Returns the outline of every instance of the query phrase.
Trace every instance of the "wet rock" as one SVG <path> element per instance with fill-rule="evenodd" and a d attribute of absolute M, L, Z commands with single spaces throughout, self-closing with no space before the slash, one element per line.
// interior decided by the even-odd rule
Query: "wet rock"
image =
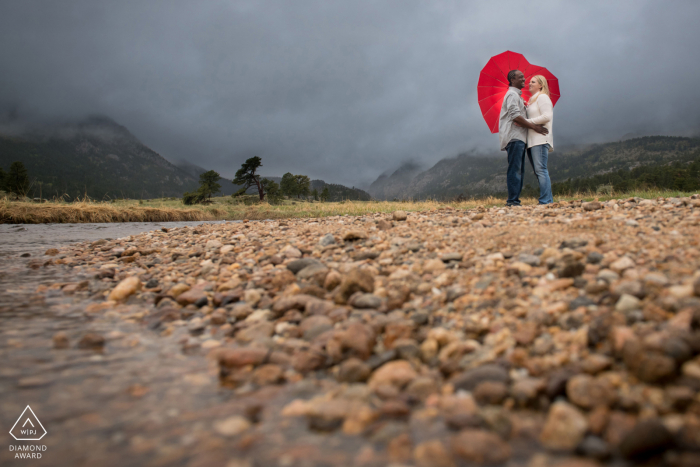
<path fill-rule="evenodd" d="M 605 379 L 598 379 L 586 374 L 581 374 L 568 379 L 566 391 L 568 398 L 574 403 L 580 407 L 587 409 L 593 408 L 598 405 L 609 406 L 613 404 L 616 398 L 614 388 L 609 385 Z"/>
<path fill-rule="evenodd" d="M 544 379 L 540 378 L 524 378 L 516 381 L 512 386 L 510 393 L 517 404 L 522 407 L 526 407 L 531 406 L 537 402 L 540 394 L 543 393 L 546 387 L 546 383 Z"/>
<path fill-rule="evenodd" d="M 626 458 L 638 461 L 644 461 L 652 457 L 656 456 L 673 447 L 674 443 L 672 435 L 664 425 L 659 420 L 653 419 L 639 421 L 634 427 L 622 440 L 619 446 L 620 453 Z"/>
<path fill-rule="evenodd" d="M 474 369 L 459 374 L 453 378 L 451 382 L 456 389 L 462 389 L 468 391 L 473 391 L 477 386 L 479 384 L 486 381 L 492 381 L 507 384 L 510 378 L 507 371 L 501 366 L 493 364 L 486 364 Z"/>
<path fill-rule="evenodd" d="M 607 460 L 611 455 L 611 450 L 609 445 L 602 439 L 599 437 L 590 435 L 585 437 L 583 441 L 578 446 L 576 450 L 577 454 L 599 460 Z"/>
<path fill-rule="evenodd" d="M 415 400 L 424 401 L 431 395 L 439 392 L 438 382 L 433 378 L 424 376 L 420 376 L 410 382 L 406 389 L 406 394 L 413 398 Z"/>
<path fill-rule="evenodd" d="M 572 405 L 562 401 L 558 401 L 551 405 L 548 413 L 545 425 L 540 435 L 539 441 L 548 449 L 556 451 L 572 451 L 581 443 L 588 428 L 588 423 L 585 417 L 577 408 Z"/>
<path fill-rule="evenodd" d="M 291 261 L 287 265 L 287 269 L 291 271 L 292 273 L 296 274 L 305 268 L 314 265 L 319 265 L 323 266 L 323 264 L 318 260 L 314 258 L 306 257 L 308 258 L 303 258 Z"/>
<path fill-rule="evenodd" d="M 504 383 L 496 381 L 483 381 L 477 385 L 473 393 L 476 400 L 481 404 L 500 404 L 509 395 L 508 387 Z"/>
<path fill-rule="evenodd" d="M 582 368 L 586 373 L 593 374 L 597 374 L 611 367 L 614 361 L 609 357 L 604 355 L 598 354 L 592 354 L 586 357 L 582 363 Z"/>
<path fill-rule="evenodd" d="M 230 437 L 238 436 L 246 431 L 250 428 L 251 424 L 245 417 L 239 416 L 234 416 L 215 422 L 214 427 L 215 432 L 223 436 Z"/>
<path fill-rule="evenodd" d="M 236 368 L 251 365 L 260 365 L 267 359 L 268 353 L 268 349 L 254 348 L 226 348 L 224 349 L 220 349 L 217 353 L 217 359 L 220 366 L 227 368 Z"/>
<path fill-rule="evenodd" d="M 473 429 L 468 429 L 461 432 L 453 438 L 451 444 L 452 450 L 456 456 L 468 462 L 474 462 L 480 464 L 495 464 L 507 461 L 511 455 L 511 447 L 497 435 L 488 431 Z"/>
<path fill-rule="evenodd" d="M 253 324 L 243 329 L 236 333 L 235 337 L 238 342 L 245 343 L 262 340 L 271 337 L 274 333 L 274 324 L 270 322 L 265 321 Z"/>
<path fill-rule="evenodd" d="M 207 300 L 207 295 L 204 289 L 205 289 L 206 285 L 201 283 L 200 285 L 192 288 L 178 295 L 176 298 L 177 303 L 183 306 L 192 305 L 197 303 L 197 302 L 201 303 L 202 299 Z"/>
<path fill-rule="evenodd" d="M 140 280 L 136 277 L 131 276 L 125 279 L 120 282 L 110 293 L 108 297 L 109 300 L 122 301 L 126 299 L 141 289 L 141 284 Z"/>
<path fill-rule="evenodd" d="M 397 360 L 386 363 L 373 372 L 368 382 L 369 387 L 376 390 L 382 386 L 392 386 L 400 390 L 404 388 L 409 383 L 418 376 L 416 372 L 408 361 L 402 360 Z"/>
<path fill-rule="evenodd" d="M 70 342 L 69 344 L 69 339 L 66 333 L 62 331 L 55 333 L 52 339 L 53 341 L 53 347 L 56 349 L 64 349 L 69 348 Z"/>
<path fill-rule="evenodd" d="M 641 380 L 649 383 L 653 383 L 669 379 L 675 375 L 677 367 L 673 359 L 653 350 L 645 349 L 643 345 L 636 339 L 628 339 L 623 346 L 623 360 L 631 372 Z"/>
<path fill-rule="evenodd" d="M 414 451 L 414 457 L 417 467 L 455 467 L 455 464 L 451 456 L 441 441 L 436 439 L 436 440 L 425 441 L 417 445 Z"/>
<path fill-rule="evenodd" d="M 361 360 L 356 358 L 351 358 L 341 363 L 338 373 L 338 381 L 352 383 L 363 382 L 367 380 L 371 372 L 371 367 Z"/>
<path fill-rule="evenodd" d="M 356 308 L 365 309 L 375 309 L 381 307 L 381 301 L 380 297 L 369 293 L 359 295 L 351 301 L 351 305 Z"/>
<path fill-rule="evenodd" d="M 101 350 L 105 344 L 105 339 L 102 335 L 95 333 L 88 333 L 81 338 L 78 343 L 78 348 L 85 349 Z"/>
<path fill-rule="evenodd" d="M 284 371 L 279 365 L 273 364 L 265 364 L 255 369 L 252 377 L 252 381 L 259 386 L 263 386 L 273 384 L 278 384 L 284 381 Z"/>

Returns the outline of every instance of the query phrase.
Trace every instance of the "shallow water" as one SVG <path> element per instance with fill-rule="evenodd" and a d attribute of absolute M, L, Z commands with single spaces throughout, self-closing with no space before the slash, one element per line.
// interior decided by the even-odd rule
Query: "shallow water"
<path fill-rule="evenodd" d="M 0 256 L 27 253 L 33 254 L 38 250 L 52 248 L 58 248 L 65 245 L 84 241 L 95 241 L 101 239 L 120 238 L 162 228 L 171 228 L 200 225 L 206 223 L 222 223 L 227 221 L 190 221 L 186 222 L 144 222 L 108 223 L 44 224 L 0 224 Z"/>

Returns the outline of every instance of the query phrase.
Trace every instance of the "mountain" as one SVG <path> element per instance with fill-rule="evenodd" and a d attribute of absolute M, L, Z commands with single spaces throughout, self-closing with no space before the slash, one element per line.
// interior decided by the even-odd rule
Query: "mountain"
<path fill-rule="evenodd" d="M 27 169 L 31 179 L 35 180 L 30 191 L 30 196 L 39 196 L 39 181 L 43 197 L 59 197 L 67 195 L 70 200 L 86 195 L 98 199 L 123 198 L 150 198 L 168 196 L 180 197 L 186 191 L 194 189 L 198 186 L 198 178 L 171 163 L 141 142 L 124 127 L 106 117 L 96 116 L 81 121 L 30 127 L 20 132 L 0 133 L 0 166 L 7 169 L 12 162 L 21 161 Z"/>
<path fill-rule="evenodd" d="M 409 185 L 412 179 L 421 172 L 421 166 L 414 162 L 405 162 L 395 171 L 389 175 L 382 174 L 377 180 L 370 185 L 369 190 L 370 194 L 375 198 L 380 199 L 388 199 L 401 198 L 405 187 Z"/>
<path fill-rule="evenodd" d="M 401 168 L 389 176 L 383 175 L 372 183 L 370 193 L 377 199 L 403 199 L 448 198 L 460 196 L 475 197 L 505 193 L 507 161 L 505 152 L 483 156 L 466 153 L 461 154 L 454 158 L 443 159 L 429 169 L 412 175 L 403 173 Z M 700 138 L 692 138 L 657 136 L 649 136 L 616 142 L 592 145 L 586 147 L 552 152 L 549 157 L 548 168 L 553 182 L 560 182 L 574 178 L 592 177 L 624 169 L 628 170 L 647 165 L 667 165 L 675 162 L 688 163 L 700 158 Z M 537 182 L 527 159 L 524 184 L 535 188 Z"/>

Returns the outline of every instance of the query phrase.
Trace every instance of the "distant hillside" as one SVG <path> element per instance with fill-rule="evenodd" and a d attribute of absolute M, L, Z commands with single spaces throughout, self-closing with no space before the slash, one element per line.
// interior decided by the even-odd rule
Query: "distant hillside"
<path fill-rule="evenodd" d="M 82 196 L 86 193 L 92 198 L 105 199 L 121 197 L 132 198 L 150 198 L 166 196 L 180 196 L 184 192 L 198 187 L 198 178 L 172 164 L 142 143 L 125 128 L 106 117 L 92 117 L 76 123 L 56 125 L 25 131 L 19 136 L 0 135 L 0 166 L 7 170 L 12 162 L 21 161 L 27 169 L 31 180 L 41 182 L 43 197 L 68 195 L 72 199 Z M 34 183 L 30 196 L 39 196 L 38 183 Z"/>
<path fill-rule="evenodd" d="M 406 186 L 408 186 L 413 178 L 421 172 L 421 166 L 413 162 L 408 162 L 403 164 L 395 171 L 390 175 L 382 175 L 374 182 L 370 185 L 369 190 L 373 197 L 380 199 L 387 199 L 400 198 Z"/>
<path fill-rule="evenodd" d="M 465 153 L 453 158 L 443 159 L 429 169 L 411 176 L 406 176 L 406 171 L 398 170 L 390 176 L 381 176 L 371 185 L 370 192 L 373 197 L 380 199 L 400 199 L 449 198 L 461 195 L 466 197 L 502 194 L 506 191 L 506 177 L 507 161 L 505 152 L 484 156 L 477 156 Z M 548 165 L 552 182 L 562 182 L 568 179 L 585 178 L 648 165 L 667 165 L 674 162 L 687 163 L 700 158 L 700 138 L 652 136 L 604 144 L 594 145 L 581 149 L 564 152 L 556 151 L 550 154 Z M 537 183 L 527 159 L 524 184 L 535 187 Z"/>

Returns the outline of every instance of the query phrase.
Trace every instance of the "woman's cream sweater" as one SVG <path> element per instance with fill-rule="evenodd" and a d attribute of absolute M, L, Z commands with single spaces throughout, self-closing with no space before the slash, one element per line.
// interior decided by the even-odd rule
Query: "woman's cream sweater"
<path fill-rule="evenodd" d="M 531 129 L 528 129 L 527 140 L 527 146 L 531 147 L 545 144 L 549 144 L 551 152 L 554 149 L 552 128 L 553 118 L 553 104 L 549 96 L 545 94 L 539 94 L 534 102 L 528 105 L 526 110 L 527 116 L 527 121 L 534 124 L 542 125 L 550 131 L 547 135 L 542 135 Z"/>

